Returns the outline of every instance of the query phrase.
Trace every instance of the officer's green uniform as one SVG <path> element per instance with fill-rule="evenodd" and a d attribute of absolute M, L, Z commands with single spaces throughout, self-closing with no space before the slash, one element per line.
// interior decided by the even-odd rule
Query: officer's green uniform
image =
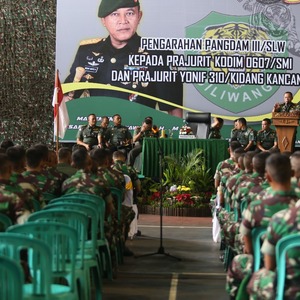
<path fill-rule="evenodd" d="M 100 131 L 100 127 L 98 126 L 94 126 L 84 125 L 79 128 L 77 135 L 77 139 L 78 139 L 87 144 L 92 148 L 93 146 L 98 145 L 98 138 L 97 138 Z"/>
<path fill-rule="evenodd" d="M 256 141 L 256 133 L 252 128 L 248 127 L 247 127 L 244 129 L 236 130 L 234 133 L 232 138 L 236 138 L 237 140 L 241 145 L 244 149 L 247 146 L 250 141 Z"/>
<path fill-rule="evenodd" d="M 258 131 L 257 138 L 257 142 L 260 142 L 261 146 L 265 149 L 268 150 L 274 146 L 274 142 L 277 142 L 277 138 L 276 131 L 273 129 L 269 128 L 269 130 L 262 130 Z"/>
<path fill-rule="evenodd" d="M 71 67 L 69 76 L 65 80 L 66 83 L 73 82 L 75 77 L 77 67 L 85 68 L 85 72 L 79 81 L 84 82 L 90 82 L 106 84 L 126 89 L 132 90 L 132 93 L 127 93 L 103 89 L 93 89 L 89 90 L 90 96 L 103 96 L 120 98 L 145 105 L 149 107 L 155 108 L 157 102 L 138 95 L 135 92 L 143 93 L 166 100 L 182 106 L 183 90 L 183 85 L 178 74 L 173 82 L 166 82 L 165 80 L 153 82 L 149 82 L 131 78 L 124 78 L 124 80 L 112 80 L 112 71 L 121 71 L 130 75 L 134 71 L 149 71 L 152 77 L 155 71 L 175 71 L 172 67 L 167 65 L 166 61 L 167 55 L 173 55 L 173 51 L 163 51 L 142 49 L 140 46 L 141 42 L 141 37 L 136 34 L 134 34 L 123 48 L 119 49 L 114 48 L 111 43 L 110 37 L 94 39 L 82 41 L 79 47 L 74 61 Z M 117 9 L 127 7 L 134 7 L 139 5 L 138 0 L 103 0 L 100 5 L 98 17 L 105 17 Z M 162 57 L 164 62 L 162 66 L 131 65 L 129 59 L 130 55 L 138 55 Z M 160 110 L 169 110 L 174 109 L 174 107 L 163 103 L 159 103 Z M 74 97 L 77 98 L 81 96 L 82 91 L 76 91 Z"/>
<path fill-rule="evenodd" d="M 109 127 L 106 132 L 106 140 L 109 141 L 110 145 L 111 145 L 117 148 L 122 148 L 126 146 L 126 144 L 127 140 L 131 140 L 132 138 L 132 136 L 129 130 L 128 131 L 128 127 L 121 125 L 116 125 L 118 126 Z"/>

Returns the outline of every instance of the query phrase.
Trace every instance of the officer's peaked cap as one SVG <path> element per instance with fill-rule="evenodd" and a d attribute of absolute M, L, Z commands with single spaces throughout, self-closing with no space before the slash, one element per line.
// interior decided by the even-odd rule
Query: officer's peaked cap
<path fill-rule="evenodd" d="M 120 8 L 125 8 L 139 6 L 139 0 L 102 0 L 99 7 L 98 13 L 98 17 L 102 18 L 105 17 L 114 11 Z"/>

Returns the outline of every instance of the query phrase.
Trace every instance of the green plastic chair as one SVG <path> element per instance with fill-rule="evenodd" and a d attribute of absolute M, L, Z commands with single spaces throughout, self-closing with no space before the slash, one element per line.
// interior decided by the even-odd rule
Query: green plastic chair
<path fill-rule="evenodd" d="M 112 280 L 113 278 L 112 262 L 109 243 L 108 242 L 105 235 L 104 225 L 106 204 L 104 199 L 99 196 L 91 194 L 77 193 L 71 193 L 73 194 L 68 194 L 50 201 L 50 204 L 57 203 L 77 203 L 92 206 L 96 205 L 98 213 L 99 229 L 97 241 L 97 244 L 101 261 L 102 273 L 106 271 L 108 279 Z"/>
<path fill-rule="evenodd" d="M 41 210 L 41 203 L 36 199 L 32 199 L 32 200 L 34 211 L 38 211 Z"/>
<path fill-rule="evenodd" d="M 4 256 L 0 256 L 0 266 L 1 264 L 0 273 L 0 300 L 8 300 L 17 299 L 22 300 L 23 298 L 24 273 L 19 263 L 12 259 L 8 257 Z"/>
<path fill-rule="evenodd" d="M 251 232 L 252 238 L 253 256 L 254 260 L 253 267 L 254 272 L 258 271 L 260 267 L 261 259 L 261 240 L 262 236 L 266 233 L 267 229 L 266 227 L 255 227 L 257 228 L 253 228 Z"/>
<path fill-rule="evenodd" d="M 85 248 L 85 243 L 88 238 L 88 232 L 89 220 L 87 215 L 82 212 L 76 211 L 73 209 L 68 209 L 53 209 L 43 210 L 34 213 L 29 216 L 28 222 L 57 222 L 66 224 L 75 229 L 77 233 L 78 241 L 78 250 L 76 263 L 75 270 L 75 276 L 79 285 L 79 289 L 81 294 L 80 299 L 89 299 L 90 286 L 88 285 L 89 281 L 90 269 L 87 268 L 84 262 L 84 251 L 81 250 Z M 102 299 L 102 290 L 97 290 L 97 295 L 98 299 Z"/>
<path fill-rule="evenodd" d="M 25 283 L 23 286 L 23 299 L 34 300 L 62 300 L 79 299 L 72 293 L 70 293 L 70 287 L 52 282 L 53 275 L 48 263 L 52 261 L 52 256 L 50 248 L 44 241 L 34 238 L 15 233 L 6 233 L 0 233 L 0 254 L 4 255 L 13 259 L 17 262 L 20 262 L 20 255 L 22 250 L 26 250 L 28 254 L 28 263 L 32 279 L 32 283 Z"/>
<path fill-rule="evenodd" d="M 113 196 L 117 201 L 117 216 L 118 226 L 122 225 L 121 224 L 121 216 L 123 197 L 124 193 L 123 190 L 121 190 L 115 187 L 111 187 L 111 193 Z M 117 253 L 118 263 L 122 264 L 124 261 L 123 253 L 124 249 L 123 239 L 120 237 L 118 237 L 116 251 Z M 120 231 L 122 232 L 122 228 Z"/>
<path fill-rule="evenodd" d="M 280 300 L 284 299 L 284 291 L 286 275 L 286 259 L 287 251 L 293 248 L 299 247 L 299 252 L 300 250 L 300 233 L 295 233 L 297 234 L 291 234 L 287 236 L 281 238 L 277 243 L 275 252 L 276 252 L 277 277 L 277 285 L 276 300 Z"/>
<path fill-rule="evenodd" d="M 88 233 L 87 231 L 88 237 L 85 241 L 84 245 L 81 249 L 81 252 L 83 252 L 84 267 L 86 271 L 85 287 L 90 287 L 90 273 L 91 273 L 96 289 L 96 293 L 99 299 L 101 299 L 102 291 L 102 280 L 101 271 L 102 269 L 101 262 L 97 248 L 98 219 L 98 215 L 96 211 L 91 207 L 87 205 L 82 204 L 70 203 L 55 203 L 47 205 L 44 209 L 46 211 L 50 211 L 53 209 L 58 210 L 71 210 L 83 213 L 89 218 L 90 224 L 90 231 L 87 227 Z M 89 300 L 90 296 L 87 296 Z"/>
<path fill-rule="evenodd" d="M 52 272 L 54 278 L 56 277 L 57 279 L 66 278 L 69 286 L 68 292 L 68 299 L 78 299 L 78 293 L 75 278 L 75 271 L 76 257 L 78 246 L 78 242 L 77 233 L 75 229 L 65 224 L 56 222 L 28 222 L 24 224 L 11 226 L 7 230 L 8 233 L 16 233 L 25 235 L 29 237 L 36 238 L 43 241 L 51 248 L 52 260 L 48 261 L 48 265 Z M 57 293 L 60 293 L 60 286 L 58 286 Z M 63 290 L 67 290 L 64 286 Z"/>
<path fill-rule="evenodd" d="M 12 220 L 6 215 L 2 213 L 0 213 L 0 231 L 2 231 L 2 232 L 6 230 L 8 227 L 12 225 Z"/>

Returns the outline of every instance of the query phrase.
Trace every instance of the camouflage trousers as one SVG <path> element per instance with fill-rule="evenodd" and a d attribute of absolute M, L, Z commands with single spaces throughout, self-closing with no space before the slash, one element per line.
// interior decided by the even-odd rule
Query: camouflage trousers
<path fill-rule="evenodd" d="M 241 254 L 234 257 L 229 267 L 227 272 L 226 283 L 226 290 L 229 294 L 231 297 L 235 297 L 237 294 L 240 285 L 243 279 L 248 275 L 252 273 L 253 265 L 253 256 L 248 254 Z"/>
<path fill-rule="evenodd" d="M 238 254 L 242 254 L 243 252 L 243 245 L 244 245 L 242 236 L 239 234 L 240 222 L 237 222 L 229 220 L 224 223 L 222 230 L 223 232 L 223 240 L 226 245 L 232 248 L 234 252 Z"/>
<path fill-rule="evenodd" d="M 272 271 L 263 268 L 258 271 L 254 273 L 253 274 L 247 287 L 247 290 L 251 300 L 268 300 L 275 299 L 276 291 L 274 287 L 275 287 L 275 285 L 276 273 Z M 291 298 L 294 299 L 296 298 Z"/>

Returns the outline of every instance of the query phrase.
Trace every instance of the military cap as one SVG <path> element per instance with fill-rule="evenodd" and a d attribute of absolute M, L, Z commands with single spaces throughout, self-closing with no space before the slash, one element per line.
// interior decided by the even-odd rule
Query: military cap
<path fill-rule="evenodd" d="M 99 7 L 98 13 L 98 17 L 103 18 L 105 17 L 114 11 L 120 8 L 124 8 L 131 7 L 139 6 L 139 0 L 102 0 Z"/>

